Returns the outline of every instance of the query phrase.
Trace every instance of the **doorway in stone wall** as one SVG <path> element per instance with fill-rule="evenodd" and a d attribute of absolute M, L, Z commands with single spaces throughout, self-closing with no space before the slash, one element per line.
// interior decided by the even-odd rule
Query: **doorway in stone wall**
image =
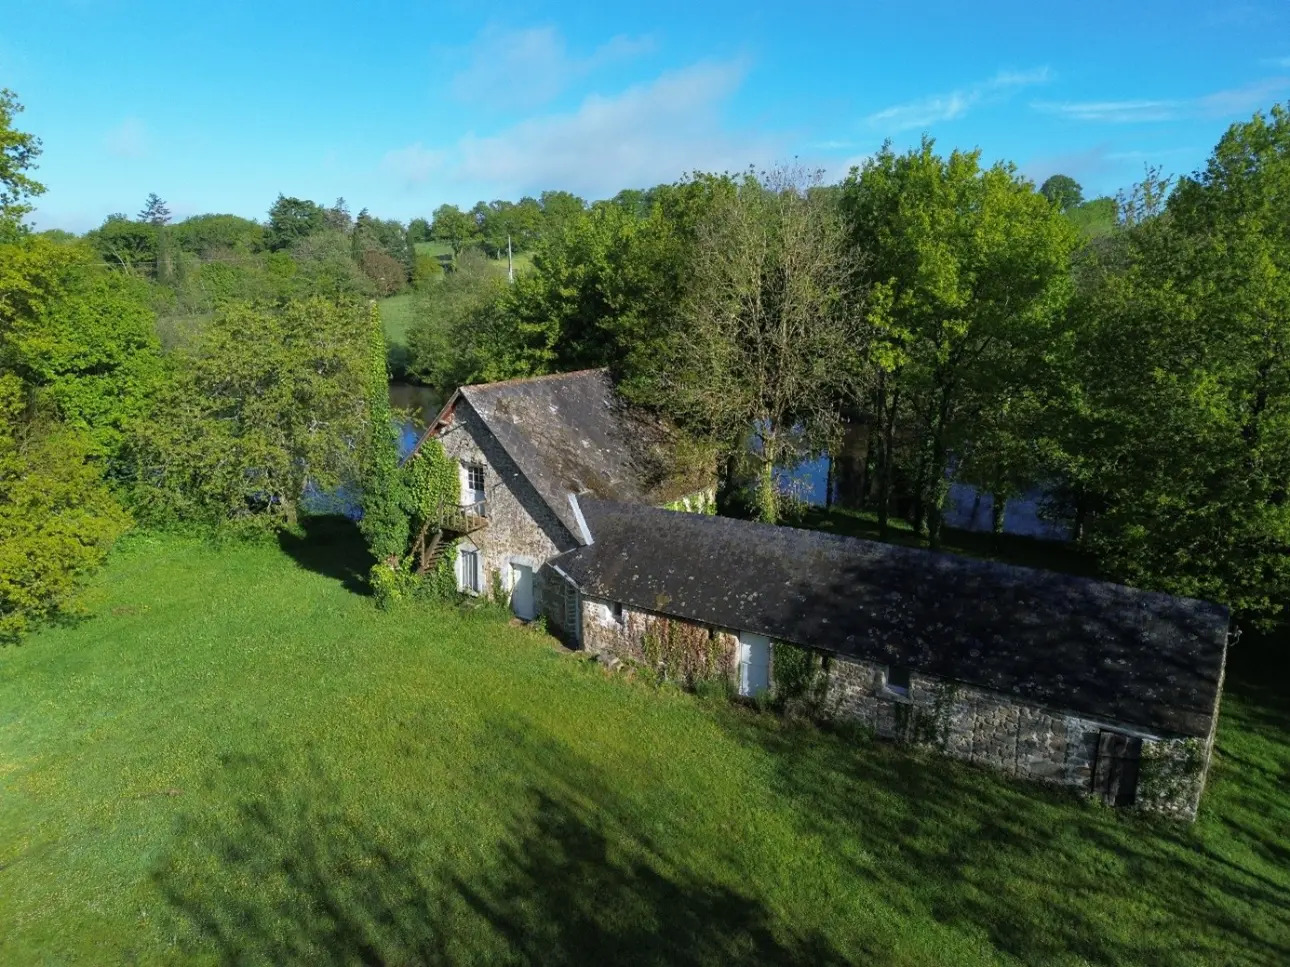
<path fill-rule="evenodd" d="M 511 564 L 511 607 L 516 616 L 526 621 L 533 620 L 536 616 L 535 609 L 533 568 L 529 565 L 519 564 Z"/>

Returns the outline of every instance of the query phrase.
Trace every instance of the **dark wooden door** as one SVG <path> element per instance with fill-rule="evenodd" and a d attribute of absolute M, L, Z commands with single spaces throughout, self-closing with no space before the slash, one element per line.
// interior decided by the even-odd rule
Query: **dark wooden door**
<path fill-rule="evenodd" d="M 1093 774 L 1093 793 L 1101 797 L 1108 805 L 1125 806 L 1134 804 L 1136 796 L 1142 740 L 1111 731 L 1100 731 L 1098 752 Z"/>

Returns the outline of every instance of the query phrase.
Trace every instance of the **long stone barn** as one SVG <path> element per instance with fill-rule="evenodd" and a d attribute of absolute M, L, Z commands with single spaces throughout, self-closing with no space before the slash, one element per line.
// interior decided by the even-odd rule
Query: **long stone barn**
<path fill-rule="evenodd" d="M 1227 610 L 1207 603 L 1059 574 L 803 530 L 583 498 L 578 501 L 592 541 L 550 562 L 580 593 L 578 644 L 591 653 L 640 662 L 707 651 L 744 696 L 775 688 L 780 653 L 795 651 L 792 677 L 816 712 L 826 718 L 855 720 L 884 737 L 913 742 L 1016 776 L 1075 787 L 1111 802 L 1194 819 L 1204 786 L 1217 723 L 1229 622 Z M 811 681 L 802 682 L 800 651 L 817 654 Z"/>
<path fill-rule="evenodd" d="M 1070 786 L 1113 804 L 1195 819 L 1211 758 L 1225 666 L 1230 615 L 1217 605 L 1072 576 L 799 529 L 711 516 L 712 474 L 668 473 L 667 428 L 617 401 L 603 370 L 459 389 L 428 431 L 460 465 L 463 510 L 479 519 L 456 547 L 459 588 L 465 593 L 502 593 L 521 618 L 541 616 L 568 644 L 613 662 L 634 662 L 686 683 L 716 677 L 744 696 L 774 695 L 826 720 L 853 720 L 887 738 L 911 742 L 1018 777 Z"/>

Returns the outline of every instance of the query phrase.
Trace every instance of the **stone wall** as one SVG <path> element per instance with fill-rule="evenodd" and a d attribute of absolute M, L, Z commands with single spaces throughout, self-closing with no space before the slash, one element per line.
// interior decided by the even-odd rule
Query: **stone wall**
<path fill-rule="evenodd" d="M 534 603 L 539 615 L 554 609 L 548 598 L 553 592 L 550 581 L 542 579 L 540 568 L 551 557 L 577 546 L 576 541 L 533 488 L 466 400 L 457 400 L 451 421 L 438 436 L 447 455 L 459 463 L 479 464 L 484 470 L 488 526 L 462 540 L 479 549 L 484 590 L 487 594 L 498 580 L 505 594 L 510 595 L 511 562 L 531 566 L 534 572 Z"/>
<path fill-rule="evenodd" d="M 1108 729 L 1142 739 L 1135 807 L 1190 820 L 1195 818 L 1212 741 L 1155 735 L 1029 704 L 995 692 L 912 672 L 907 696 L 898 695 L 886 688 L 886 666 L 827 654 L 818 674 L 825 678 L 809 691 L 817 698 L 799 704 L 799 709 L 822 719 L 855 721 L 883 738 L 907 742 L 1013 776 L 1091 791 L 1100 734 Z M 654 657 L 645 643 L 652 634 L 656 640 L 669 625 L 711 633 L 723 657 L 725 673 L 733 684 L 738 634 L 626 606 L 616 610 L 613 602 L 585 597 L 580 602 L 581 646 L 590 653 L 648 666 Z M 774 656 L 772 652 L 772 691 L 774 686 Z"/>
<path fill-rule="evenodd" d="M 1203 786 L 1211 742 L 1204 740 L 1159 736 L 1025 703 L 994 692 L 911 672 L 908 696 L 897 695 L 885 687 L 885 666 L 833 655 L 825 664 L 824 698 L 816 712 L 825 718 L 855 721 L 888 738 L 929 747 L 953 757 L 1026 779 L 1056 783 L 1090 791 L 1101 731 L 1117 731 L 1142 739 L 1136 807 L 1194 820 Z"/>
<path fill-rule="evenodd" d="M 738 637 L 732 632 L 623 605 L 616 611 L 614 602 L 585 597 L 581 601 L 581 647 L 591 654 L 645 666 L 669 679 L 690 683 L 697 677 L 725 680 L 733 684 Z"/>

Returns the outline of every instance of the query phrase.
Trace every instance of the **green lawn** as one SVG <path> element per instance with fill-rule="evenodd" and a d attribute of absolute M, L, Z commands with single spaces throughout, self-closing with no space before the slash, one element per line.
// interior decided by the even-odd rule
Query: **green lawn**
<path fill-rule="evenodd" d="M 381 320 L 385 331 L 387 343 L 393 346 L 406 346 L 406 334 L 413 321 L 416 295 L 413 291 L 385 298 L 380 301 Z"/>
<path fill-rule="evenodd" d="M 1190 827 L 1113 812 L 940 759 L 608 675 L 539 634 L 486 613 L 428 606 L 381 613 L 359 592 L 365 561 L 351 531 L 316 521 L 313 538 L 220 549 L 175 538 L 135 538 L 115 555 L 88 595 L 95 616 L 0 652 L 0 964 L 217 963 L 466 963 L 1141 964 L 1290 963 L 1290 740 L 1286 666 L 1246 640 L 1233 652 L 1215 769 L 1199 823 Z"/>

